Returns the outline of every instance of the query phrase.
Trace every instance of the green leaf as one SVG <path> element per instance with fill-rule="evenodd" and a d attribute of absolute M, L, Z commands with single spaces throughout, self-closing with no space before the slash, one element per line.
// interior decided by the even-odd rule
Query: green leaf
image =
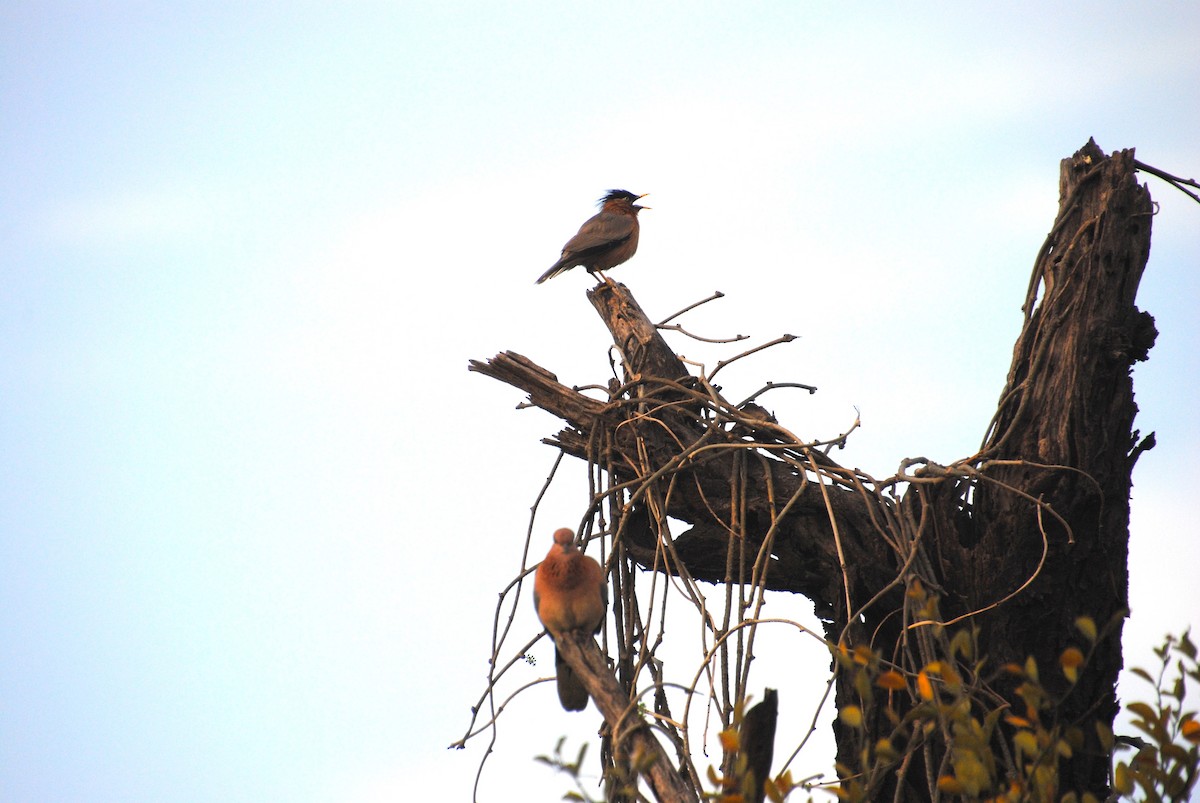
<path fill-rule="evenodd" d="M 833 657 L 840 666 L 845 669 L 849 669 L 853 667 L 854 663 L 848 651 L 844 645 L 830 645 L 830 650 Z"/>
<path fill-rule="evenodd" d="M 1187 750 L 1180 746 L 1172 743 L 1163 745 L 1161 751 L 1162 756 L 1180 764 L 1186 764 L 1189 759 Z"/>
<path fill-rule="evenodd" d="M 968 795 L 976 798 L 982 790 L 990 788 L 991 780 L 985 767 L 973 751 L 964 750 L 959 752 L 953 761 L 954 775 Z"/>
<path fill-rule="evenodd" d="M 1024 667 L 1025 675 L 1036 682 L 1038 679 L 1038 669 L 1037 664 L 1033 656 L 1029 656 L 1026 660 Z"/>
<path fill-rule="evenodd" d="M 1195 661 L 1197 657 L 1197 648 L 1190 638 L 1190 630 L 1186 630 L 1183 634 L 1178 645 L 1177 649 L 1182 652 L 1190 659 Z"/>
<path fill-rule="evenodd" d="M 1134 784 L 1134 780 L 1128 766 L 1125 762 L 1119 762 L 1115 768 L 1114 777 L 1114 786 L 1117 791 L 1124 795 L 1128 795 L 1133 792 Z"/>
<path fill-rule="evenodd" d="M 1063 737 L 1066 741 L 1074 750 L 1078 751 L 1083 749 L 1085 745 L 1085 738 L 1082 729 L 1076 726 L 1068 726 L 1063 733 Z"/>
<path fill-rule="evenodd" d="M 1014 735 L 1013 740 L 1019 754 L 1022 753 L 1026 755 L 1036 755 L 1038 751 L 1038 747 L 1036 737 L 1031 731 L 1025 730 L 1020 730 Z"/>
<path fill-rule="evenodd" d="M 888 762 L 894 761 L 898 758 L 899 754 L 896 750 L 891 740 L 887 738 L 881 738 L 876 742 L 875 749 L 875 753 L 881 759 Z"/>
<path fill-rule="evenodd" d="M 1095 727 L 1097 734 L 1099 740 L 1106 753 L 1112 753 L 1114 742 L 1114 736 L 1111 728 L 1104 723 L 1097 720 L 1095 723 Z"/>
<path fill-rule="evenodd" d="M 1003 708 L 995 708 L 986 715 L 983 725 L 983 730 L 985 739 L 990 740 L 991 736 L 994 731 L 996 725 L 1000 718 L 1005 712 Z"/>
<path fill-rule="evenodd" d="M 1135 719 L 1132 724 L 1137 728 L 1151 737 L 1157 745 L 1164 745 L 1170 743 L 1171 739 L 1167 732 L 1164 724 L 1159 721 L 1149 722 L 1139 719 Z"/>
<path fill-rule="evenodd" d="M 868 674 L 869 673 L 861 669 L 856 672 L 854 680 L 855 688 L 862 702 L 869 705 L 873 699 L 873 693 L 871 687 L 871 680 Z"/>
<path fill-rule="evenodd" d="M 1126 709 L 1149 723 L 1157 723 L 1159 719 L 1158 714 L 1152 707 L 1143 702 L 1137 701 L 1127 704 Z"/>
<path fill-rule="evenodd" d="M 973 647 L 970 630 L 964 628 L 958 631 L 951 640 L 950 647 L 950 652 L 951 658 L 961 654 L 964 658 L 969 659 L 973 657 Z"/>
<path fill-rule="evenodd" d="M 1153 685 L 1157 685 L 1155 679 L 1146 671 L 1138 667 L 1133 667 L 1130 671 L 1137 676 L 1145 680 Z"/>

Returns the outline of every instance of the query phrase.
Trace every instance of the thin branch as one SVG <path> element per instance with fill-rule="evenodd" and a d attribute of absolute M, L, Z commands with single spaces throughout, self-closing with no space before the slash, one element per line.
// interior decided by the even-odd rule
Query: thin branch
<path fill-rule="evenodd" d="M 696 308 L 712 301 L 720 299 L 724 297 L 724 293 L 720 291 L 714 291 L 714 293 L 708 297 L 693 303 L 670 315 L 654 326 L 658 328 L 662 328 L 672 320 Z"/>
<path fill-rule="evenodd" d="M 764 386 L 736 405 L 740 408 L 749 403 L 754 401 L 760 396 L 771 390 L 783 388 L 797 388 L 807 390 L 810 395 L 815 394 L 819 388 L 815 386 L 794 382 L 777 382 L 767 381 Z"/>
<path fill-rule="evenodd" d="M 660 744 L 652 735 L 650 727 L 641 717 L 608 667 L 606 659 L 600 652 L 589 634 L 576 631 L 561 634 L 556 642 L 560 655 L 573 669 L 609 725 L 618 743 L 628 743 L 628 755 L 633 756 L 633 765 L 645 778 L 660 803 L 685 803 L 697 800 L 697 796 L 684 782 Z"/>
<path fill-rule="evenodd" d="M 1172 175 L 1152 166 L 1146 164 L 1135 159 L 1134 164 L 1137 169 L 1151 174 L 1165 181 L 1200 204 L 1200 196 L 1186 189 L 1185 186 L 1194 187 L 1200 189 L 1200 184 L 1194 179 L 1185 179 Z"/>
<path fill-rule="evenodd" d="M 659 324 L 655 327 L 660 330 L 677 331 L 694 340 L 705 343 L 720 344 L 738 342 L 749 339 L 749 335 L 738 334 L 730 338 L 707 338 L 688 331 L 678 324 Z"/>
<path fill-rule="evenodd" d="M 717 373 L 725 367 L 741 359 L 766 349 L 780 344 L 789 343 L 797 339 L 797 335 L 785 334 L 771 341 L 737 355 L 727 360 L 723 360 L 718 363 L 716 367 L 706 378 L 710 383 Z"/>

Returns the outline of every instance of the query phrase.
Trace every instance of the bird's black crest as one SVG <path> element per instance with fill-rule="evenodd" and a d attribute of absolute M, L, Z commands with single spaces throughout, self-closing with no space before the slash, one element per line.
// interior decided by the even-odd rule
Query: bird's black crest
<path fill-rule="evenodd" d="M 640 197 L 626 190 L 620 189 L 611 189 L 597 202 L 601 205 L 608 202 L 616 200 L 625 200 L 632 203 Z"/>

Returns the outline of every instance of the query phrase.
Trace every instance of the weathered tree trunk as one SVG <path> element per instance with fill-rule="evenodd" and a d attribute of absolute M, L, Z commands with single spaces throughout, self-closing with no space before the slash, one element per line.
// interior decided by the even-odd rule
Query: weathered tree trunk
<path fill-rule="evenodd" d="M 1108 757 L 1096 740 L 1094 722 L 1110 725 L 1117 709 L 1115 686 L 1121 665 L 1120 631 L 1126 609 L 1128 509 L 1131 470 L 1142 445 L 1136 444 L 1130 367 L 1145 358 L 1156 334 L 1151 317 L 1134 307 L 1136 289 L 1148 256 L 1152 207 L 1148 192 L 1137 184 L 1132 150 L 1105 155 L 1091 142 L 1061 166 L 1059 215 L 1036 263 L 1005 391 L 980 453 L 946 467 L 915 460 L 900 481 L 909 485 L 901 503 L 883 495 L 873 477 L 845 469 L 785 431 L 725 402 L 703 378 L 690 376 L 622 285 L 603 284 L 588 292 L 622 355 L 627 381 L 603 403 L 561 385 L 552 374 L 508 352 L 470 367 L 528 392 L 532 403 L 562 417 L 569 425 L 550 442 L 611 472 L 615 481 L 638 482 L 619 530 L 618 546 L 641 566 L 715 582 L 734 582 L 730 558 L 734 546 L 755 551 L 768 539 L 772 561 L 753 578 L 769 589 L 802 593 L 813 601 L 831 643 L 869 649 L 912 677 L 939 654 L 931 638 L 944 638 L 956 628 L 975 628 L 973 657 L 986 662 L 978 680 L 983 693 L 1016 705 L 1013 681 L 998 669 L 1035 659 L 1043 686 L 1057 701 L 1054 726 L 1077 727 L 1084 742 L 1064 762 L 1058 788 L 1106 796 Z M 930 800 L 950 765 L 935 733 L 923 758 L 876 774 L 866 792 L 868 799 Z M 1080 641 L 1075 620 L 1084 615 L 1106 629 L 1072 690 L 1058 669 L 1061 652 Z M 854 767 L 889 727 L 878 708 L 865 730 L 835 725 L 840 764 Z M 645 521 L 655 514 L 689 522 L 691 530 L 665 542 Z M 863 702 L 849 671 L 838 676 L 838 709 Z M 892 711 L 901 715 L 921 701 L 917 695 L 893 700 Z M 937 601 L 918 610 L 913 600 L 926 593 Z"/>
<path fill-rule="evenodd" d="M 969 524 L 958 529 L 956 543 L 939 540 L 943 576 L 951 581 L 964 609 L 974 609 L 1006 595 L 1036 573 L 1028 588 L 979 620 L 982 649 L 995 663 L 1020 662 L 1033 655 L 1051 692 L 1066 692 L 1057 662 L 1065 646 L 1081 641 L 1073 623 L 1083 615 L 1110 627 L 1073 692 L 1064 698 L 1058 713 L 1062 723 L 1098 721 L 1110 726 L 1118 708 L 1115 689 L 1122 662 L 1120 631 L 1127 612 L 1127 572 L 1129 507 L 1132 469 L 1139 453 L 1153 444 L 1152 437 L 1141 443 L 1132 427 L 1136 410 L 1130 368 L 1146 358 L 1157 334 L 1151 316 L 1135 307 L 1136 292 L 1149 255 L 1153 209 L 1148 191 L 1136 182 L 1133 150 L 1116 152 L 1109 159 L 1092 141 L 1061 166 L 1059 215 L 1035 266 L 1025 307 L 1026 321 L 1014 349 L 1013 361 L 994 425 L 982 453 L 988 482 L 976 484 Z M 1094 729 L 1087 727 L 1088 747 L 1068 761 L 1064 787 L 1101 794 L 1107 790 L 1108 757 L 1096 742 Z M 1003 485 L 1049 504 L 1058 517 L 1041 514 Z M 1042 286 L 1040 303 L 1033 305 L 1038 280 Z M 1036 570 L 1045 546 L 1045 563 Z"/>

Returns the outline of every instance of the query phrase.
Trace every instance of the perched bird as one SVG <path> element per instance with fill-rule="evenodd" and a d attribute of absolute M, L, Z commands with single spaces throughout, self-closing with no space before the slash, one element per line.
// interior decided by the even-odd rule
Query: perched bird
<path fill-rule="evenodd" d="M 539 284 L 575 266 L 584 266 L 590 274 L 609 269 L 626 261 L 633 256 L 637 249 L 639 234 L 638 212 L 649 207 L 643 207 L 633 203 L 646 195 L 636 195 L 625 190 L 609 190 L 600 201 L 601 211 L 583 224 L 577 234 L 564 245 L 560 259 L 535 281 Z"/>
<path fill-rule="evenodd" d="M 554 545 L 537 569 L 534 584 L 534 602 L 538 617 L 553 639 L 568 631 L 584 630 L 590 633 L 598 632 L 603 623 L 607 605 L 607 588 L 601 566 L 592 558 L 584 555 L 574 546 L 574 531 L 562 527 L 554 533 Z M 589 698 L 587 692 L 568 664 L 562 659 L 556 648 L 556 669 L 558 694 L 563 707 L 569 711 L 584 710 Z"/>

